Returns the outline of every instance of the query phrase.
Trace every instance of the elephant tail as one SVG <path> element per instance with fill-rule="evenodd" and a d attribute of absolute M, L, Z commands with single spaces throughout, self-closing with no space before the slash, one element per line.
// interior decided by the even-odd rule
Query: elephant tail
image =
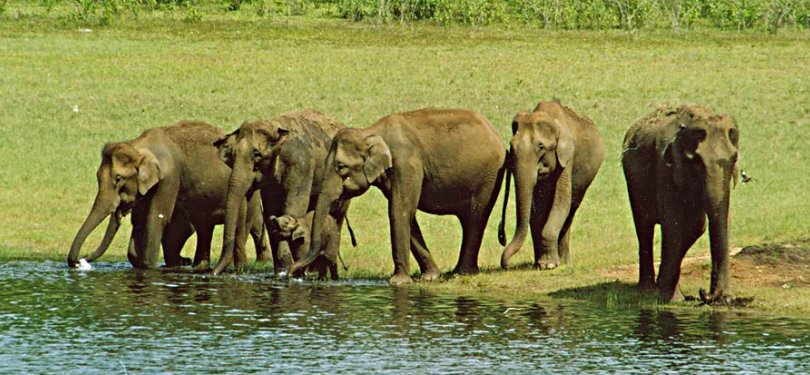
<path fill-rule="evenodd" d="M 349 220 L 347 214 L 344 218 L 346 225 L 348 231 L 350 236 L 351 242 L 353 247 L 357 247 L 357 243 L 354 232 L 349 222 Z M 342 263 L 342 258 L 341 261 Z"/>
<path fill-rule="evenodd" d="M 506 159 L 505 157 L 503 169 L 504 167 L 506 169 L 505 174 L 505 186 L 504 201 L 502 209 L 502 217 L 498 227 L 498 239 L 501 246 L 506 246 L 505 222 L 507 206 L 510 188 L 511 170 L 509 167 L 511 155 L 511 151 L 507 150 Z"/>

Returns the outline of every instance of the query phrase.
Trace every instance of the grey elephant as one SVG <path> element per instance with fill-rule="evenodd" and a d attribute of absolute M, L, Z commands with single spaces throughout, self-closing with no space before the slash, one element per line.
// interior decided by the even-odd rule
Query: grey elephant
<path fill-rule="evenodd" d="M 682 261 L 687 251 L 706 229 L 706 217 L 708 221 L 712 265 L 710 294 L 700 291 L 705 302 L 728 302 L 734 299 L 729 283 L 729 245 L 728 241 L 730 192 L 732 180 L 736 185 L 739 133 L 735 120 L 729 116 L 715 114 L 708 109 L 698 105 L 680 105 L 676 107 L 660 108 L 637 121 L 628 131 L 625 138 L 622 160 L 639 246 L 639 288 L 652 290 L 656 285 L 653 258 L 654 225 L 660 224 L 662 233 L 661 261 L 657 283 L 660 301 L 675 300 Z"/>
<path fill-rule="evenodd" d="M 326 159 L 312 226 L 312 239 L 307 256 L 290 267 L 291 275 L 298 275 L 312 262 L 322 255 L 321 236 L 323 217 L 343 202 L 362 194 L 372 186 L 379 188 L 387 198 L 394 267 L 394 273 L 390 280 L 394 284 L 410 282 L 409 253 L 413 253 L 420 267 L 422 280 L 435 279 L 441 274 L 425 243 L 416 219 L 416 210 L 441 215 L 454 215 L 461 221 L 463 236 L 459 258 L 454 273 L 470 274 L 478 271 L 477 258 L 487 221 L 498 194 L 503 176 L 505 153 L 503 142 L 491 124 L 481 115 L 473 111 L 457 109 L 423 109 L 385 116 L 370 127 L 362 129 L 350 128 L 343 129 L 334 137 Z"/>
<path fill-rule="evenodd" d="M 98 191 L 91 210 L 72 242 L 67 261 L 70 267 L 77 266 L 79 252 L 87 237 L 106 217 L 110 216 L 108 227 L 99 247 L 85 259 L 89 262 L 99 257 L 106 251 L 118 230 L 122 218 L 131 212 L 133 228 L 128 251 L 128 259 L 133 266 L 139 268 L 154 268 L 158 266 L 159 251 L 162 244 L 166 266 L 190 265 L 192 260 L 181 258 L 180 253 L 185 242 L 193 232 L 197 232 L 197 246 L 193 265 L 198 266 L 209 263 L 211 238 L 214 226 L 224 222 L 227 181 L 231 169 L 219 160 L 218 151 L 211 143 L 224 135 L 222 131 L 204 122 L 182 121 L 173 125 L 146 130 L 135 140 L 105 144 L 101 154 L 102 160 L 97 172 Z M 248 231 L 252 235 L 259 260 L 267 259 L 269 245 L 262 220 L 259 196 L 250 198 L 246 214 L 252 220 L 239 222 L 238 261 L 245 262 L 244 247 Z"/>
<path fill-rule="evenodd" d="M 321 223 L 320 240 L 321 247 L 319 250 L 323 257 L 324 265 L 313 264 L 312 267 L 319 271 L 319 279 L 325 279 L 327 269 L 330 274 L 333 281 L 339 278 L 337 263 L 339 255 L 339 241 L 340 233 L 335 219 L 331 215 L 326 215 L 322 224 Z M 269 227 L 278 234 L 280 238 L 287 239 L 292 242 L 300 242 L 303 249 L 308 249 L 310 244 L 310 236 L 314 211 L 309 211 L 305 217 L 301 218 L 284 215 L 279 217 L 271 216 L 268 223 Z"/>
<path fill-rule="evenodd" d="M 324 163 L 332 137 L 345 125 L 316 111 L 304 110 L 299 112 L 281 115 L 270 120 L 247 121 L 234 131 L 214 142 L 225 162 L 232 167 L 230 176 L 226 178 L 228 187 L 222 250 L 221 256 L 213 270 L 214 275 L 223 272 L 230 263 L 233 255 L 237 224 L 244 214 L 241 203 L 247 197 L 258 191 L 261 197 L 265 222 L 272 216 L 304 217 L 308 211 L 313 211 L 323 173 Z M 275 272 L 284 271 L 306 251 L 299 242 L 280 235 L 276 229 L 268 228 Z M 349 202 L 345 201 L 332 213 L 339 229 L 342 225 Z"/>
<path fill-rule="evenodd" d="M 570 228 L 575 215 L 604 158 L 604 147 L 599 131 L 591 120 L 554 100 L 539 102 L 532 112 L 517 113 L 512 123 L 512 138 L 510 142 L 509 167 L 506 177 L 507 193 L 504 199 L 502 221 L 499 227 L 499 241 L 505 246 L 504 220 L 508 194 L 510 172 L 515 174 L 517 223 L 513 239 L 504 249 L 501 260 L 501 266 L 507 269 L 511 257 L 520 250 L 530 226 L 534 248 L 535 268 L 550 269 L 558 267 L 561 261 L 570 262 Z"/>

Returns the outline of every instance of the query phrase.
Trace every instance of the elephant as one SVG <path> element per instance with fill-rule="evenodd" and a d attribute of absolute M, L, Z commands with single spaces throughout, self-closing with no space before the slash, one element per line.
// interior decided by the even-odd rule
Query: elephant
<path fill-rule="evenodd" d="M 310 236 L 314 211 L 309 211 L 305 217 L 301 218 L 296 218 L 288 215 L 284 215 L 279 217 L 271 216 L 268 223 L 269 227 L 283 239 L 288 239 L 292 242 L 301 241 L 301 249 L 308 249 L 310 242 Z M 339 275 L 337 265 L 339 254 L 339 241 L 340 233 L 336 222 L 333 217 L 326 215 L 322 224 L 321 237 L 321 251 L 327 263 L 323 266 L 319 265 L 314 265 L 318 271 L 320 279 L 325 279 L 327 268 L 331 276 L 332 280 L 337 280 Z"/>
<path fill-rule="evenodd" d="M 303 217 L 313 209 L 324 168 L 323 163 L 333 136 L 345 125 L 316 111 L 307 109 L 296 113 L 284 114 L 270 120 L 245 121 L 238 129 L 212 143 L 220 150 L 220 156 L 232 169 L 227 181 L 228 186 L 226 203 L 222 253 L 212 273 L 216 275 L 224 271 L 232 260 L 238 219 L 242 216 L 241 203 L 246 197 L 258 192 L 261 196 L 265 223 L 272 216 Z M 300 241 L 293 241 L 289 238 L 282 238 L 278 231 L 268 227 L 274 270 L 278 274 L 286 270 L 303 252 Z M 333 212 L 338 228 L 341 228 L 348 206 L 348 200 Z"/>
<path fill-rule="evenodd" d="M 167 266 L 192 265 L 191 260 L 179 256 L 186 239 L 196 231 L 198 238 L 193 265 L 204 266 L 209 262 L 211 238 L 214 226 L 224 222 L 225 202 L 230 167 L 220 161 L 217 149 L 212 145 L 213 141 L 224 135 L 222 131 L 204 122 L 184 120 L 170 126 L 147 129 L 135 140 L 105 144 L 101 154 L 102 160 L 97 172 L 98 191 L 91 210 L 72 242 L 67 261 L 69 267 L 76 267 L 80 250 L 86 238 L 106 217 L 110 216 L 108 227 L 99 247 L 85 260 L 89 262 L 99 257 L 107 250 L 119 227 L 122 218 L 131 212 L 133 228 L 128 251 L 128 259 L 135 268 L 154 268 L 158 266 L 159 248 L 163 245 L 164 259 Z M 259 260 L 267 260 L 269 243 L 261 216 L 260 198 L 256 195 L 249 200 L 245 214 L 250 220 L 239 225 L 239 262 L 245 262 L 244 247 L 248 230 L 253 238 Z"/>
<path fill-rule="evenodd" d="M 734 299 L 729 283 L 729 245 L 728 241 L 730 192 L 732 182 L 736 185 L 738 178 L 738 153 L 739 130 L 735 120 L 727 115 L 719 115 L 700 105 L 684 104 L 659 108 L 639 120 L 628 129 L 623 144 L 622 163 L 639 246 L 639 287 L 643 290 L 653 289 L 657 285 L 660 301 L 667 302 L 675 300 L 682 261 L 687 251 L 705 231 L 707 216 L 712 264 L 710 296 L 701 289 L 701 296 L 706 303 L 729 302 Z M 656 281 L 653 261 L 653 247 L 654 227 L 660 223 L 662 235 L 661 263 Z"/>
<path fill-rule="evenodd" d="M 433 280 L 441 274 L 426 245 L 416 218 L 416 210 L 439 215 L 454 215 L 461 221 L 463 236 L 459 259 L 453 273 L 470 274 L 478 272 L 477 258 L 487 221 L 497 197 L 502 182 L 506 150 L 500 137 L 486 118 L 476 112 L 460 109 L 441 109 L 429 108 L 387 115 L 368 128 L 346 128 L 337 133 L 332 141 L 326 160 L 314 215 L 309 251 L 304 259 L 297 261 L 289 270 L 290 275 L 298 275 L 312 262 L 322 255 L 321 234 L 325 215 L 344 202 L 365 192 L 372 186 L 379 188 L 387 199 L 394 270 L 390 281 L 393 285 L 412 282 L 409 269 L 409 252 L 413 253 L 419 265 L 422 280 Z"/>
<path fill-rule="evenodd" d="M 552 269 L 558 267 L 561 262 L 570 263 L 570 228 L 575 215 L 604 158 L 604 146 L 599 131 L 590 119 L 575 112 L 556 100 L 539 102 L 532 112 L 520 112 L 513 119 L 506 184 L 502 220 L 499 226 L 499 240 L 502 246 L 506 241 L 504 226 L 508 196 L 510 174 L 514 173 L 517 205 L 516 209 L 517 219 L 514 237 L 504 250 L 501 259 L 501 268 L 508 268 L 510 258 L 519 251 L 526 237 L 530 225 L 533 240 L 535 267 L 541 269 Z"/>

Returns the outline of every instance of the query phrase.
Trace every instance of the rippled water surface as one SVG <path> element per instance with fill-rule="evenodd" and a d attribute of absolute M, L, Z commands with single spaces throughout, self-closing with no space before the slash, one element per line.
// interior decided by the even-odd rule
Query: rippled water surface
<path fill-rule="evenodd" d="M 99 264 L 90 272 L 69 271 L 60 263 L 13 262 L 0 264 L 0 373 L 313 373 L 336 372 L 375 373 L 517 373 L 627 372 L 736 373 L 810 373 L 810 321 L 765 316 L 744 311 L 714 312 L 700 308 L 685 312 L 601 308 L 590 305 L 542 301 L 501 302 L 497 300 L 432 294 L 417 287 L 395 288 L 380 282 L 290 283 L 269 280 L 265 275 L 228 275 L 219 277 L 162 271 L 136 271 L 123 264 Z"/>

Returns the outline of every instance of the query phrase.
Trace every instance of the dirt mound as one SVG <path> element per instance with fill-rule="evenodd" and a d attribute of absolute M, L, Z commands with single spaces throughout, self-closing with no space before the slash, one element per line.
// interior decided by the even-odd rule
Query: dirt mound
<path fill-rule="evenodd" d="M 791 243 L 781 244 L 765 244 L 748 246 L 743 249 L 734 257 L 738 259 L 749 259 L 759 265 L 780 265 L 785 264 L 793 266 L 810 266 L 810 240 L 806 240 L 795 244 Z"/>

